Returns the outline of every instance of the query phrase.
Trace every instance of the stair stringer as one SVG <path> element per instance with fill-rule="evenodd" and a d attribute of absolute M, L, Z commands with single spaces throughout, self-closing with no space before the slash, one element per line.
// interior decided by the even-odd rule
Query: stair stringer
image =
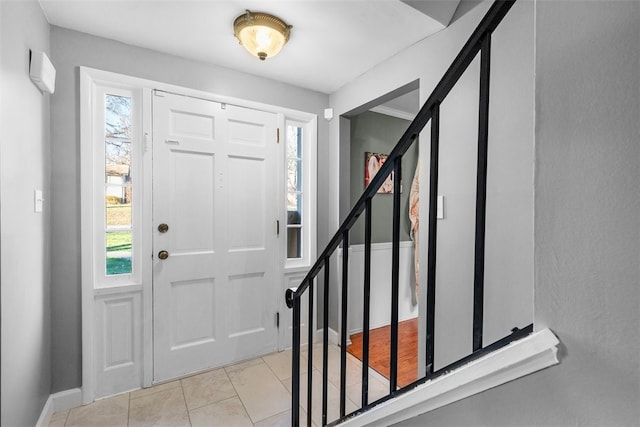
<path fill-rule="evenodd" d="M 544 329 L 499 349 L 443 375 L 422 384 L 413 389 L 380 404 L 357 416 L 345 420 L 339 425 L 344 426 L 389 425 L 409 419 L 470 396 L 560 363 L 557 357 L 559 339 L 548 329 Z"/>

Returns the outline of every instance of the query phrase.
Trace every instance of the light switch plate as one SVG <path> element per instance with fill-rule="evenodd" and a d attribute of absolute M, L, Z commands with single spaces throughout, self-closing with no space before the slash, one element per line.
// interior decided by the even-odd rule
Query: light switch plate
<path fill-rule="evenodd" d="M 437 195 L 437 204 L 436 215 L 437 219 L 444 219 L 444 196 L 439 195 L 438 197 Z"/>
<path fill-rule="evenodd" d="M 43 205 L 44 201 L 43 194 L 42 190 L 34 190 L 34 211 L 35 213 L 39 213 L 43 212 Z"/>

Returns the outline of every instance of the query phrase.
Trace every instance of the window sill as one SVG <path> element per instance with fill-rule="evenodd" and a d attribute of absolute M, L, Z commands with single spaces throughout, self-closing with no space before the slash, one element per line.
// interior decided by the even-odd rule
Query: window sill
<path fill-rule="evenodd" d="M 128 284 L 124 285 L 118 285 L 106 286 L 98 287 L 94 288 L 94 295 L 96 296 L 105 295 L 109 295 L 122 293 L 135 292 L 142 292 L 143 288 L 143 284 Z"/>
<path fill-rule="evenodd" d="M 306 273 L 310 268 L 310 264 L 309 266 L 307 262 L 303 264 L 298 264 L 284 267 L 283 271 L 285 275 L 296 273 L 304 272 Z"/>

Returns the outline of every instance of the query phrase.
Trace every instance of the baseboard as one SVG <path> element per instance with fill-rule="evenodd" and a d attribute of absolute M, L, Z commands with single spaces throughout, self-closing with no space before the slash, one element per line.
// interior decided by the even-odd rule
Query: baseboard
<path fill-rule="evenodd" d="M 54 412 L 55 412 L 54 407 L 53 399 L 51 394 L 45 403 L 40 416 L 35 426 L 38 427 L 47 427 L 50 423 L 51 418 Z"/>
<path fill-rule="evenodd" d="M 329 331 L 328 335 L 329 339 L 329 344 L 338 345 L 340 341 L 338 332 L 330 328 L 329 327 Z M 323 337 L 324 329 L 318 329 L 316 332 L 316 338 L 315 342 L 318 343 L 318 342 L 322 343 Z"/>
<path fill-rule="evenodd" d="M 36 424 L 36 427 L 46 427 L 49 425 L 51 418 L 54 413 L 63 411 L 77 407 L 82 405 L 82 392 L 80 388 L 76 388 L 52 394 L 48 398 L 43 408 L 40 416 Z"/>
<path fill-rule="evenodd" d="M 374 324 L 370 325 L 370 331 L 374 329 L 376 329 L 389 326 L 390 322 L 386 321 L 384 322 L 379 322 L 378 324 Z M 349 336 L 363 332 L 363 328 L 355 328 L 351 330 L 349 330 Z M 412 316 L 414 317 L 399 318 L 398 323 L 403 322 L 405 321 L 415 319 L 420 317 L 417 316 Z"/>

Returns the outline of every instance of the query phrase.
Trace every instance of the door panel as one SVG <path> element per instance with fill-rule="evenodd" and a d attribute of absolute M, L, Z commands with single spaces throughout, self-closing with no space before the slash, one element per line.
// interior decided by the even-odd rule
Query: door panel
<path fill-rule="evenodd" d="M 173 228 L 171 236 L 175 254 L 196 251 L 214 251 L 215 232 L 213 224 L 209 219 L 214 216 L 214 192 L 215 156 L 208 153 L 194 153 L 171 150 L 171 172 L 173 176 L 171 194 L 173 202 L 170 207 Z"/>
<path fill-rule="evenodd" d="M 263 189 L 260 185 L 267 177 L 263 159 L 251 159 L 229 156 L 229 191 L 235 197 L 229 197 L 229 210 L 234 214 L 229 217 L 229 230 L 234 232 L 229 233 L 229 251 L 244 251 L 254 249 L 265 250 L 265 222 L 263 216 L 267 202 Z"/>
<path fill-rule="evenodd" d="M 239 306 L 244 305 L 246 309 L 244 316 L 235 316 L 229 319 L 229 337 L 236 338 L 248 334 L 252 334 L 264 331 L 264 320 L 262 314 L 262 305 L 261 300 L 268 297 L 264 292 L 262 285 L 264 278 L 264 274 L 248 274 L 232 276 L 229 279 L 229 297 L 228 301 L 230 306 Z M 245 295 L 254 295 L 249 301 L 245 299 Z"/>
<path fill-rule="evenodd" d="M 188 346 L 209 343 L 213 343 L 216 339 L 215 299 L 215 284 L 213 279 L 181 281 L 172 282 L 170 286 L 171 300 L 170 299 L 172 329 L 171 334 L 171 349 L 174 350 Z"/>
<path fill-rule="evenodd" d="M 171 110 L 169 114 L 170 132 L 174 135 L 180 137 L 187 137 L 200 138 L 206 140 L 214 139 L 215 131 L 215 118 L 210 116 L 193 114 L 193 112 L 181 111 L 177 110 Z"/>
<path fill-rule="evenodd" d="M 275 115 L 188 97 L 159 92 L 154 97 L 154 149 L 153 206 L 154 228 L 165 222 L 169 227 L 167 232 L 154 231 L 154 381 L 165 380 L 273 351 L 277 348 L 277 333 L 274 322 L 277 305 L 275 278 L 278 258 L 274 222 L 276 215 L 276 176 Z M 163 261 L 158 255 L 163 250 L 170 253 Z"/>
<path fill-rule="evenodd" d="M 227 185 L 228 191 L 227 198 L 228 216 L 226 261 L 229 307 L 245 306 L 242 316 L 230 316 L 228 336 L 230 346 L 242 354 L 263 354 L 277 350 L 276 312 L 279 295 L 276 280 L 278 258 L 275 221 L 277 217 L 276 162 L 276 115 L 233 106 L 227 106 L 228 122 Z"/>

